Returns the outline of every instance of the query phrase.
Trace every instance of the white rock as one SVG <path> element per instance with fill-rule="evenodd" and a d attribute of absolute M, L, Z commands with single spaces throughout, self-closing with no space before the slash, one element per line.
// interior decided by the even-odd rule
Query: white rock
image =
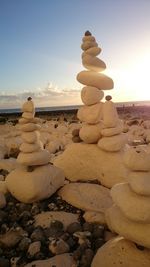
<path fill-rule="evenodd" d="M 46 146 L 45 148 L 51 153 L 56 153 L 56 151 L 60 149 L 62 146 L 62 144 L 60 140 L 53 140 L 55 141 L 50 141 Z"/>
<path fill-rule="evenodd" d="M 131 187 L 134 192 L 140 195 L 150 196 L 150 172 L 134 171 L 135 172 L 130 172 L 127 178 L 128 181 Z"/>
<path fill-rule="evenodd" d="M 32 100 L 28 101 L 27 101 L 23 104 L 22 109 L 23 112 L 27 112 L 34 113 L 35 111 L 34 104 Z"/>
<path fill-rule="evenodd" d="M 117 135 L 123 132 L 123 126 L 120 124 L 119 123 L 116 127 L 108 128 L 106 128 L 102 129 L 101 134 L 106 137 L 108 137 L 112 136 Z"/>
<path fill-rule="evenodd" d="M 19 166 L 18 165 L 18 164 L 15 158 L 7 158 L 9 159 L 4 159 L 0 160 L 0 169 L 3 169 L 8 171 L 9 172 L 10 172 Z"/>
<path fill-rule="evenodd" d="M 141 250 L 137 248 L 136 244 L 130 241 L 125 239 L 122 237 L 117 237 L 113 239 L 112 239 L 97 250 L 97 252 L 93 259 L 91 266 L 92 267 L 143 267 L 149 267 L 150 265 L 150 253 L 149 249 L 147 249 Z"/>
<path fill-rule="evenodd" d="M 98 44 L 94 41 L 88 41 L 84 42 L 81 46 L 81 49 L 85 51 L 90 48 L 93 47 L 98 47 Z"/>
<path fill-rule="evenodd" d="M 94 125 L 84 124 L 80 130 L 79 135 L 81 139 L 82 140 L 86 143 L 88 144 L 92 144 L 97 143 L 97 142 L 101 137 L 101 133 L 102 125 L 103 124 L 99 123 Z"/>
<path fill-rule="evenodd" d="M 87 36 L 84 36 L 82 39 L 83 42 L 90 41 L 95 41 L 95 37 L 91 35 Z"/>
<path fill-rule="evenodd" d="M 139 146 L 137 147 L 131 147 L 127 148 L 127 149 L 124 155 L 124 163 L 128 169 L 135 171 L 150 171 L 150 152 L 147 150 L 146 150 L 144 146 Z"/>
<path fill-rule="evenodd" d="M 107 152 L 100 150 L 96 144 L 90 144 L 78 143 L 76 144 L 72 144 L 67 147 L 63 154 L 59 156 L 54 160 L 54 164 L 63 170 L 67 179 L 71 181 L 86 181 L 93 180 L 97 179 L 105 186 L 110 188 L 117 183 L 126 181 L 128 174 L 128 169 L 124 165 L 122 160 L 124 152 L 120 151 L 116 153 L 112 152 Z"/>
<path fill-rule="evenodd" d="M 37 141 L 39 142 L 33 144 L 29 143 L 22 143 L 20 147 L 19 148 L 21 152 L 26 153 L 31 153 L 36 151 L 41 150 L 43 149 L 43 145 L 41 141 Z"/>
<path fill-rule="evenodd" d="M 31 132 L 23 132 L 21 136 L 23 140 L 24 141 L 28 143 L 35 143 L 39 140 L 40 134 L 38 131 L 35 131 Z"/>
<path fill-rule="evenodd" d="M 103 103 L 102 102 L 89 106 L 84 106 L 80 107 L 77 113 L 77 115 L 78 119 L 82 121 L 83 122 L 85 122 L 91 124 L 95 124 L 99 122 L 102 118 L 102 111 Z"/>
<path fill-rule="evenodd" d="M 113 102 L 111 101 L 106 101 L 103 106 L 103 120 L 105 127 L 116 127 L 118 125 L 119 119 L 116 108 Z"/>
<path fill-rule="evenodd" d="M 84 218 L 86 222 L 93 223 L 98 223 L 102 225 L 105 225 L 106 223 L 105 216 L 103 212 L 87 211 L 86 211 L 83 216 L 83 218 Z"/>
<path fill-rule="evenodd" d="M 101 48 L 99 47 L 92 47 L 86 50 L 86 51 L 82 53 L 82 58 L 88 54 L 88 55 L 95 56 L 99 55 L 101 51 Z"/>
<path fill-rule="evenodd" d="M 21 118 L 18 120 L 19 124 L 23 125 L 22 124 L 30 123 L 30 119 Z"/>
<path fill-rule="evenodd" d="M 8 189 L 15 198 L 20 201 L 26 203 L 31 203 L 50 197 L 59 188 L 64 184 L 64 180 L 65 178 L 62 171 L 54 166 L 47 164 L 47 165 L 36 167 L 32 172 L 28 172 L 24 169 L 19 168 L 11 172 L 6 178 L 6 184 Z"/>
<path fill-rule="evenodd" d="M 77 76 L 77 80 L 82 84 L 89 86 L 92 86 L 97 88 L 101 90 L 107 90 L 112 89 L 114 85 L 113 80 L 109 77 L 102 73 L 98 73 L 93 71 L 81 71 Z"/>
<path fill-rule="evenodd" d="M 5 196 L 1 191 L 0 194 L 0 209 L 5 207 L 6 205 L 6 201 Z"/>
<path fill-rule="evenodd" d="M 127 218 L 136 222 L 146 223 L 150 223 L 150 197 L 146 196 L 141 196 L 132 191 L 128 183 L 121 183 L 113 186 L 113 187 L 111 190 L 111 195 L 114 202 L 120 209 Z"/>
<path fill-rule="evenodd" d="M 116 135 L 108 137 L 103 137 L 99 140 L 98 145 L 98 147 L 102 149 L 103 150 L 110 152 L 115 152 L 120 150 L 124 147 L 127 142 L 127 138 L 125 134 L 118 134 L 120 135 Z"/>
<path fill-rule="evenodd" d="M 30 153 L 26 153 L 20 152 L 17 158 L 17 162 L 20 164 L 27 166 L 42 165 L 47 164 L 50 160 L 50 153 L 46 150 L 45 149 L 40 151 Z"/>
<path fill-rule="evenodd" d="M 98 72 L 104 71 L 106 68 L 106 64 L 100 59 L 96 57 L 91 56 L 87 54 L 87 55 L 84 56 L 82 60 L 82 63 L 83 65 L 86 69 Z"/>
<path fill-rule="evenodd" d="M 90 106 L 88 105 L 93 105 L 98 103 L 104 96 L 104 95 L 103 91 L 98 89 L 95 87 L 89 86 L 85 86 L 87 87 L 83 87 L 81 91 L 81 97 L 82 101 L 84 104 Z"/>
<path fill-rule="evenodd" d="M 65 230 L 71 223 L 78 222 L 79 216 L 78 214 L 68 213 L 70 212 L 58 211 L 46 211 L 48 212 L 43 212 L 39 214 L 34 217 L 35 221 L 35 226 L 41 226 L 43 228 L 48 228 L 50 226 L 51 222 L 56 220 L 57 221 L 61 221 L 63 223 L 64 229 Z"/>
<path fill-rule="evenodd" d="M 60 267 L 77 267 L 76 263 L 74 262 L 73 258 L 70 254 L 66 253 L 65 254 L 57 255 L 48 259 L 44 260 L 33 261 L 24 266 L 25 267 L 34 267 L 32 266 L 39 267 L 53 267 L 51 266 Z"/>
<path fill-rule="evenodd" d="M 95 184 L 83 183 L 70 183 L 61 188 L 58 193 L 62 198 L 64 200 L 70 204 L 78 208 L 82 209 L 86 211 L 90 211 L 105 212 L 106 209 L 112 205 L 112 202 L 109 189 L 106 188 L 100 185 Z"/>
<path fill-rule="evenodd" d="M 26 124 L 20 125 L 20 129 L 21 131 L 30 132 L 35 131 L 40 129 L 40 125 L 39 125 L 32 123 L 28 123 Z"/>
<path fill-rule="evenodd" d="M 32 120 L 34 117 L 34 113 L 29 112 L 25 112 L 22 114 L 22 118 L 29 120 Z"/>
<path fill-rule="evenodd" d="M 132 221 L 128 219 L 123 214 L 117 206 L 112 206 L 111 208 L 107 209 L 106 214 L 106 219 L 109 229 L 117 233 L 121 236 L 125 237 L 125 238 L 134 242 L 145 247 L 150 248 L 150 238 L 149 240 L 150 232 L 150 224 L 145 224 L 137 222 Z"/>

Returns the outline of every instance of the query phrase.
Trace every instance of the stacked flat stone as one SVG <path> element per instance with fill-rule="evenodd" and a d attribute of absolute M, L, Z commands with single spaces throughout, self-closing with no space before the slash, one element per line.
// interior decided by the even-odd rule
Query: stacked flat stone
<path fill-rule="evenodd" d="M 104 94 L 103 90 L 113 89 L 113 83 L 112 79 L 100 72 L 106 70 L 106 64 L 96 56 L 100 54 L 101 49 L 96 42 L 95 37 L 91 35 L 92 34 L 88 31 L 84 35 L 83 40 L 81 47 L 84 52 L 82 54 L 82 65 L 88 70 L 81 71 L 77 76 L 77 80 L 82 84 L 86 86 L 82 88 L 81 97 L 82 101 L 85 106 L 82 107 L 78 110 L 77 117 L 84 123 L 80 130 L 79 135 L 82 140 L 86 143 L 97 143 L 101 136 L 102 122 L 101 123 L 102 117 L 102 111 L 103 103 L 99 101 L 103 99 Z"/>
<path fill-rule="evenodd" d="M 22 117 L 19 121 L 21 132 L 22 130 L 22 135 L 21 135 L 23 142 L 20 147 L 20 151 L 21 151 L 18 156 L 17 161 L 18 163 L 23 165 L 28 166 L 44 165 L 48 163 L 50 159 L 50 155 L 48 151 L 43 149 L 43 146 L 41 141 L 40 140 L 40 134 L 38 130 L 40 126 L 36 124 L 34 118 L 35 112 L 34 105 L 32 100 L 28 100 L 30 101 L 25 102 L 22 108 L 23 113 Z"/>
<path fill-rule="evenodd" d="M 101 131 L 102 138 L 98 141 L 98 145 L 102 150 L 110 152 L 116 152 L 121 150 L 124 146 L 126 142 L 126 138 L 125 134 L 122 133 L 123 129 L 123 126 L 121 120 L 119 119 L 117 111 L 115 106 L 113 102 L 111 101 L 112 97 L 108 95 L 105 99 L 106 99 L 106 101 L 103 105 L 103 128 Z"/>
<path fill-rule="evenodd" d="M 124 183 L 118 184 L 112 187 L 111 191 L 111 195 L 115 205 L 109 209 L 106 214 L 106 217 L 108 225 L 111 229 L 127 239 L 145 247 L 150 248 L 150 192 L 150 153 L 145 146 L 141 146 L 137 147 L 133 147 L 129 148 L 125 153 L 124 158 L 124 163 L 130 171 L 128 178 L 128 183 Z"/>

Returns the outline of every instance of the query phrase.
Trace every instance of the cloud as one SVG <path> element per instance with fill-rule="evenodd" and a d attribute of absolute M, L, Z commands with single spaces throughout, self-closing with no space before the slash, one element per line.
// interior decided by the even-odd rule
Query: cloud
<path fill-rule="evenodd" d="M 49 83 L 43 88 L 38 88 L 34 90 L 27 90 L 22 92 L 14 93 L 8 93 L 4 92 L 0 93 L 0 108 L 10 108 L 21 107 L 23 103 L 29 96 L 32 97 L 34 102 L 37 107 L 48 106 L 54 106 L 73 105 L 79 104 L 80 100 L 80 91 L 79 89 L 75 89 L 67 88 L 61 89 L 51 83 Z"/>

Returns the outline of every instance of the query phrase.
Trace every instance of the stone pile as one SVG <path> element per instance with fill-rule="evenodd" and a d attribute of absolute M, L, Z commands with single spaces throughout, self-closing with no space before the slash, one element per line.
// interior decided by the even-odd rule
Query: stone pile
<path fill-rule="evenodd" d="M 50 159 L 50 154 L 47 150 L 43 149 L 43 146 L 40 140 L 39 125 L 37 125 L 38 119 L 34 117 L 35 113 L 34 105 L 31 98 L 28 98 L 28 101 L 25 102 L 22 108 L 23 113 L 21 118 L 19 120 L 20 128 L 22 132 L 21 136 L 23 141 L 20 147 L 20 152 L 17 158 L 17 162 L 19 163 L 19 167 L 10 173 L 6 178 L 6 184 L 8 189 L 14 197 L 21 201 L 26 203 L 30 203 L 49 197 L 60 187 L 64 184 L 64 176 L 61 170 L 53 166 L 49 163 Z"/>
<path fill-rule="evenodd" d="M 111 101 L 112 97 L 108 95 L 105 99 L 106 99 L 106 101 L 103 106 L 103 128 L 101 131 L 102 138 L 99 140 L 98 145 L 102 150 L 110 152 L 115 152 L 121 150 L 124 146 L 126 142 L 126 135 L 122 133 L 123 129 L 123 125 L 120 119 L 119 119 L 117 111 L 115 106 L 113 102 Z"/>
<path fill-rule="evenodd" d="M 102 73 L 106 68 L 105 63 L 96 56 L 100 54 L 101 50 L 96 42 L 95 37 L 91 35 L 91 34 L 88 30 L 82 40 L 83 42 L 81 47 L 84 52 L 82 54 L 82 65 L 88 70 L 81 71 L 77 76 L 77 80 L 82 84 L 87 86 L 82 88 L 81 95 L 82 102 L 85 106 L 82 107 L 78 110 L 77 117 L 84 123 L 79 133 L 80 138 L 86 143 L 97 143 L 101 136 L 102 122 L 101 123 L 102 117 L 102 113 L 103 103 L 99 101 L 103 99 L 104 94 L 103 90 L 113 89 L 113 83 L 112 79 Z"/>
<path fill-rule="evenodd" d="M 120 235 L 138 244 L 147 248 L 150 248 L 150 237 L 149 239 L 150 231 L 150 152 L 146 150 L 146 147 L 142 146 L 137 147 L 132 147 L 127 150 L 124 156 L 124 162 L 126 166 L 130 169 L 130 173 L 128 176 L 128 183 L 123 183 L 115 185 L 111 190 L 111 195 L 115 205 L 107 210 L 106 216 L 109 227 Z"/>

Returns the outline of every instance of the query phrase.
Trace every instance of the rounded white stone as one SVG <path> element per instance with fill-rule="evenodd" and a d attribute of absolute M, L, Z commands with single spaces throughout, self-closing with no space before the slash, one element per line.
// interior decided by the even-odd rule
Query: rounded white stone
<path fill-rule="evenodd" d="M 104 71 L 106 69 L 106 65 L 103 61 L 96 57 L 91 56 L 87 54 L 87 55 L 84 56 L 82 60 L 82 63 L 85 68 L 92 71 L 99 72 Z"/>
<path fill-rule="evenodd" d="M 37 141 L 39 142 L 33 144 L 27 143 L 22 143 L 20 147 L 19 148 L 21 152 L 26 153 L 30 153 L 43 149 L 43 145 L 41 141 Z"/>
<path fill-rule="evenodd" d="M 18 168 L 11 172 L 6 178 L 6 182 L 9 192 L 17 199 L 22 202 L 27 203 L 32 203 L 42 199 L 50 197 L 59 188 L 64 184 L 64 180 L 65 178 L 63 172 L 59 169 L 54 166 L 47 164 L 47 165 L 35 167 L 33 171 L 29 172 L 24 169 Z"/>
<path fill-rule="evenodd" d="M 102 129 L 101 134 L 106 137 L 108 137 L 120 134 L 120 132 L 121 134 L 123 130 L 123 126 L 120 124 L 119 123 L 116 127 L 108 128 L 106 128 Z"/>
<path fill-rule="evenodd" d="M 90 48 L 93 47 L 98 47 L 98 44 L 94 41 L 87 41 L 83 43 L 82 42 L 81 48 L 84 52 L 85 51 Z"/>
<path fill-rule="evenodd" d="M 83 87 L 81 91 L 81 96 L 82 102 L 86 105 L 92 105 L 98 103 L 104 96 L 104 95 L 103 91 L 96 88 L 97 87 L 85 86 L 87 87 Z"/>
<path fill-rule="evenodd" d="M 115 106 L 113 102 L 111 101 L 106 101 L 103 106 L 103 118 L 104 126 L 109 128 L 110 127 L 116 127 L 118 125 L 119 119 L 117 111 Z"/>
<path fill-rule="evenodd" d="M 81 71 L 77 76 L 77 80 L 82 84 L 95 87 L 101 90 L 108 90 L 113 88 L 114 86 L 113 80 L 109 77 L 102 73 L 98 73 L 93 71 Z"/>
<path fill-rule="evenodd" d="M 135 171 L 150 171 L 150 154 L 149 152 L 145 150 L 143 146 L 140 146 L 136 147 L 131 147 L 127 149 L 124 155 L 124 163 L 128 169 Z"/>
<path fill-rule="evenodd" d="M 90 41 L 94 41 L 95 43 L 95 37 L 91 35 L 87 36 L 84 36 L 82 39 L 83 42 Z"/>
<path fill-rule="evenodd" d="M 146 196 L 143 196 L 139 195 L 132 191 L 128 183 L 122 183 L 115 185 L 111 190 L 111 195 L 114 202 L 120 209 L 127 218 L 136 222 L 146 223 L 150 223 L 150 197 Z"/>
<path fill-rule="evenodd" d="M 35 111 L 34 104 L 32 100 L 28 101 L 27 101 L 23 104 L 22 109 L 23 112 L 28 112 L 35 113 Z"/>
<path fill-rule="evenodd" d="M 34 113 L 28 112 L 24 112 L 22 115 L 22 117 L 28 120 L 32 120 L 34 117 Z"/>
<path fill-rule="evenodd" d="M 32 123 L 27 123 L 20 126 L 20 128 L 21 131 L 29 132 L 34 131 L 40 129 L 40 125 L 39 125 Z"/>
<path fill-rule="evenodd" d="M 120 135 L 116 135 L 107 137 L 102 137 L 99 141 L 98 143 L 98 147 L 102 149 L 103 150 L 107 151 L 114 152 L 121 150 L 125 145 L 127 141 L 127 138 L 125 134 L 118 134 Z"/>
<path fill-rule="evenodd" d="M 88 106 L 84 106 L 80 107 L 77 113 L 77 116 L 80 121 L 85 122 L 91 124 L 95 124 L 99 122 L 102 118 L 102 111 L 103 103 L 102 102 Z"/>
<path fill-rule="evenodd" d="M 86 51 L 82 53 L 82 58 L 88 54 L 88 55 L 95 56 L 99 55 L 101 51 L 101 48 L 99 47 L 92 47 L 86 50 Z"/>
<path fill-rule="evenodd" d="M 132 172 L 130 172 L 127 178 L 129 183 L 131 187 L 134 192 L 140 195 L 150 196 L 150 172 L 134 171 Z"/>
<path fill-rule="evenodd" d="M 22 125 L 23 124 L 30 123 L 30 119 L 20 118 L 18 122 L 20 122 L 18 123 Z"/>
<path fill-rule="evenodd" d="M 86 143 L 88 144 L 92 144 L 97 143 L 97 141 L 101 138 L 101 134 L 102 124 L 98 123 L 99 124 L 91 125 L 87 124 L 83 125 L 81 129 L 80 130 L 79 135 L 81 139 L 82 140 Z"/>
<path fill-rule="evenodd" d="M 35 131 L 31 132 L 23 132 L 21 136 L 24 142 L 30 143 L 34 143 L 37 142 L 40 136 L 40 133 L 38 131 Z"/>
<path fill-rule="evenodd" d="M 146 224 L 132 221 L 125 217 L 118 207 L 114 205 L 110 208 L 106 210 L 106 219 L 109 229 L 117 233 L 121 236 L 125 237 L 125 238 L 134 242 L 140 245 L 145 247 L 150 248 L 150 237 L 149 239 L 150 233 L 150 224 Z"/>
<path fill-rule="evenodd" d="M 17 162 L 23 165 L 28 166 L 42 165 L 47 164 L 50 160 L 50 153 L 46 150 L 43 150 L 39 151 L 30 153 L 26 153 L 20 152 L 17 158 Z"/>
<path fill-rule="evenodd" d="M 106 243 L 101 247 L 98 250 L 92 261 L 91 267 L 149 267 L 150 265 L 150 253 L 149 249 L 145 249 L 141 250 L 132 242 L 123 238 L 124 237 L 117 237 L 112 239 Z"/>

